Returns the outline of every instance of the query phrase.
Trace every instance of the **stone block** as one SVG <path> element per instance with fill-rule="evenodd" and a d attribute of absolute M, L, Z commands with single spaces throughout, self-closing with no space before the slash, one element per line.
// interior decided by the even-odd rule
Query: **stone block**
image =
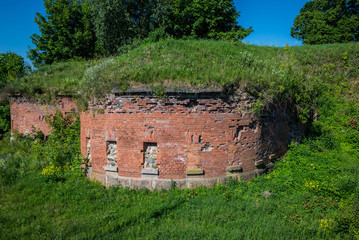
<path fill-rule="evenodd" d="M 264 160 L 258 160 L 256 161 L 255 162 L 255 166 L 258 167 L 265 165 L 264 164 Z"/>
<path fill-rule="evenodd" d="M 242 167 L 239 165 L 235 165 L 233 166 L 227 166 L 226 169 L 227 172 L 232 172 L 230 173 L 234 172 L 238 172 L 242 171 Z"/>
<path fill-rule="evenodd" d="M 242 173 L 234 173 L 236 174 L 231 173 L 229 174 L 227 174 L 227 176 L 225 180 L 226 181 L 227 181 L 229 177 L 230 177 L 235 180 L 239 180 Z"/>
<path fill-rule="evenodd" d="M 135 189 L 139 189 L 146 188 L 150 190 L 152 190 L 152 180 L 150 179 L 142 179 L 138 178 L 140 179 L 131 178 L 130 181 L 130 186 Z"/>
<path fill-rule="evenodd" d="M 179 189 L 185 189 L 186 187 L 186 179 L 176 179 L 175 181 L 174 179 L 175 185 L 175 187 Z"/>
<path fill-rule="evenodd" d="M 108 176 L 107 174 L 106 179 L 106 187 L 114 186 L 118 186 L 119 184 L 118 178 L 114 176 Z"/>
<path fill-rule="evenodd" d="M 122 178 L 118 178 L 119 184 L 123 187 L 131 187 L 130 183 L 130 179 L 128 178 L 124 178 L 120 177 Z"/>
<path fill-rule="evenodd" d="M 118 172 L 108 171 L 107 170 L 105 175 L 107 176 L 118 177 Z"/>
<path fill-rule="evenodd" d="M 187 168 L 186 170 L 186 174 L 189 175 L 203 175 L 204 173 L 203 169 L 201 168 Z"/>
<path fill-rule="evenodd" d="M 157 168 L 156 169 L 154 168 L 144 168 L 142 169 L 141 170 L 141 174 L 144 175 L 159 175 L 159 172 Z"/>
<path fill-rule="evenodd" d="M 104 168 L 105 171 L 108 172 L 118 172 L 118 167 L 116 166 L 109 165 L 105 165 Z"/>
<path fill-rule="evenodd" d="M 153 179 L 151 180 L 155 179 L 158 179 L 158 175 L 151 175 L 143 174 L 142 173 L 141 178 L 148 179 Z"/>
<path fill-rule="evenodd" d="M 272 161 L 276 161 L 277 159 L 276 154 L 270 154 L 269 156 L 269 160 Z"/>
<path fill-rule="evenodd" d="M 227 182 L 228 178 L 226 177 L 218 177 L 216 180 L 216 184 L 220 184 L 223 185 Z"/>
<path fill-rule="evenodd" d="M 106 185 L 106 178 L 105 174 L 101 173 L 98 173 L 94 171 L 91 171 L 91 174 L 89 175 L 89 179 L 93 181 L 97 181 L 104 185 Z"/>
<path fill-rule="evenodd" d="M 152 183 L 152 189 L 155 190 L 160 190 L 164 189 L 166 190 L 170 189 L 171 185 L 171 181 L 166 179 L 163 179 L 159 180 L 153 180 Z"/>
<path fill-rule="evenodd" d="M 190 178 L 192 179 L 187 179 L 187 187 L 189 188 L 193 188 L 201 186 L 210 187 L 216 185 L 217 181 L 217 179 L 215 178 Z"/>

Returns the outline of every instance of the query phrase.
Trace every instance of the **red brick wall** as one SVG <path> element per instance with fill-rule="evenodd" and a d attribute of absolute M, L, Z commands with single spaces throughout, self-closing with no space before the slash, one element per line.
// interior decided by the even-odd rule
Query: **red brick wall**
<path fill-rule="evenodd" d="M 99 113 L 92 110 L 81 114 L 81 128 L 82 154 L 86 155 L 86 146 L 87 138 L 91 139 L 91 149 L 92 171 L 106 173 L 103 168 L 106 163 L 106 141 L 117 141 L 117 155 L 118 175 L 125 177 L 141 177 L 141 171 L 144 161 L 144 142 L 157 142 L 158 155 L 157 159 L 160 179 L 177 179 L 186 178 L 186 169 L 198 167 L 203 169 L 205 178 L 226 176 L 226 166 L 241 165 L 244 173 L 256 170 L 254 162 L 260 160 L 268 161 L 268 156 L 273 153 L 282 154 L 286 151 L 289 140 L 289 128 L 287 116 L 279 108 L 276 112 L 277 116 L 267 117 L 268 123 L 257 119 L 249 110 L 253 101 L 247 97 L 242 97 L 234 101 L 226 101 L 220 98 L 186 99 L 179 99 L 175 98 L 162 100 L 151 97 L 120 96 L 116 97 L 111 94 L 103 106 L 96 106 L 101 109 L 105 109 L 105 113 Z"/>
<path fill-rule="evenodd" d="M 254 162 L 263 160 L 265 164 L 269 162 L 268 157 L 273 153 L 279 156 L 285 153 L 289 142 L 302 134 L 304 129 L 295 119 L 295 114 L 288 109 L 274 106 L 260 118 L 251 113 L 250 108 L 255 99 L 249 97 L 244 94 L 238 94 L 233 99 L 226 99 L 222 97 L 179 96 L 164 100 L 144 95 L 140 96 L 118 96 L 110 95 L 103 105 L 90 105 L 90 111 L 81 113 L 81 150 L 83 155 L 87 156 L 87 139 L 91 139 L 91 154 L 92 172 L 105 173 L 104 167 L 107 163 L 107 141 L 117 141 L 117 156 L 118 176 L 140 178 L 144 162 L 144 150 L 145 143 L 157 143 L 157 161 L 160 179 L 178 179 L 187 178 L 186 169 L 199 168 L 204 170 L 203 178 L 221 177 L 227 174 L 226 167 L 240 165 L 244 172 L 252 172 L 257 169 Z M 68 98 L 59 98 L 54 105 L 44 105 L 33 103 L 22 97 L 11 97 L 11 123 L 12 133 L 16 130 L 23 134 L 30 134 L 33 126 L 37 131 L 42 130 L 47 136 L 51 131 L 45 120 L 45 116 L 55 113 L 58 108 L 64 115 L 73 109 L 77 109 L 75 101 Z M 104 113 L 100 113 L 99 109 L 105 109 Z"/>
<path fill-rule="evenodd" d="M 12 134 L 15 130 L 22 134 L 31 134 L 34 126 L 36 131 L 42 131 L 45 135 L 49 134 L 51 130 L 45 120 L 45 116 L 56 113 L 56 109 L 60 110 L 64 114 L 68 113 L 72 111 L 72 109 L 77 109 L 77 105 L 73 99 L 62 97 L 57 99 L 55 105 L 47 104 L 40 104 L 32 102 L 25 98 L 20 96 L 18 97 L 11 97 L 10 112 L 11 110 L 11 130 Z"/>

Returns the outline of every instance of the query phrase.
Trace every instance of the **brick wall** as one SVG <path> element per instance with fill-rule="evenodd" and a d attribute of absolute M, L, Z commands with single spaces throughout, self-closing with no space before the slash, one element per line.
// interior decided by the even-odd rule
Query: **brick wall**
<path fill-rule="evenodd" d="M 51 114 L 55 114 L 57 109 L 61 111 L 64 114 L 70 113 L 73 109 L 77 109 L 77 105 L 73 99 L 62 97 L 56 100 L 55 104 L 41 104 L 35 103 L 23 97 L 19 96 L 17 97 L 11 97 L 10 101 L 11 121 L 11 132 L 13 133 L 15 130 L 22 134 L 31 134 L 34 128 L 37 131 L 42 131 L 45 135 L 49 134 L 51 130 L 45 120 L 45 117 Z"/>
<path fill-rule="evenodd" d="M 243 93 L 236 93 L 231 97 L 218 93 L 204 92 L 202 93 L 180 93 L 164 99 L 154 97 L 147 93 L 140 92 L 114 95 L 108 95 L 106 101 L 101 104 L 90 104 L 89 111 L 81 113 L 81 151 L 84 156 L 90 155 L 93 176 L 109 175 L 121 177 L 143 178 L 148 176 L 143 174 L 155 174 L 151 176 L 160 179 L 208 178 L 222 177 L 232 173 L 227 169 L 235 169 L 236 173 L 251 173 L 263 170 L 266 164 L 270 163 L 270 158 L 274 153 L 277 157 L 284 154 L 290 141 L 300 137 L 304 131 L 304 126 L 297 121 L 296 115 L 290 108 L 272 105 L 261 117 L 256 117 L 250 110 L 255 99 Z M 46 136 L 51 131 L 45 120 L 45 116 L 55 113 L 57 109 L 66 114 L 77 108 L 75 101 L 68 98 L 58 98 L 54 105 L 43 105 L 34 103 L 22 97 L 11 97 L 11 125 L 12 133 L 16 130 L 23 134 L 31 134 L 33 126 L 37 131 L 42 130 Z M 155 168 L 144 173 L 146 152 L 150 156 L 155 157 Z M 109 161 L 109 154 L 115 161 Z M 108 153 L 110 145 L 112 150 Z"/>
<path fill-rule="evenodd" d="M 81 130 L 82 152 L 84 156 L 88 153 L 87 144 L 90 139 L 91 145 L 91 157 L 92 171 L 105 174 L 104 168 L 106 164 L 108 142 L 117 142 L 117 166 L 118 170 L 115 174 L 121 177 L 143 177 L 141 171 L 144 167 L 144 155 L 146 143 L 157 143 L 157 166 L 159 179 L 179 179 L 188 177 L 188 169 L 200 169 L 204 172 L 197 177 L 209 178 L 228 175 L 226 168 L 230 166 L 241 166 L 243 172 L 252 172 L 269 162 L 269 156 L 274 153 L 278 156 L 284 154 L 290 139 L 292 126 L 286 109 L 276 108 L 259 120 L 249 111 L 254 100 L 242 93 L 237 94 L 235 98 L 229 99 L 223 97 L 203 94 L 199 96 L 180 95 L 166 99 L 159 99 L 145 94 L 116 96 L 110 94 L 103 105 L 91 105 L 89 111 L 81 113 Z M 99 113 L 97 109 L 105 109 L 104 113 Z M 293 127 L 300 132 L 299 127 Z M 299 125 L 294 121 L 294 125 Z"/>

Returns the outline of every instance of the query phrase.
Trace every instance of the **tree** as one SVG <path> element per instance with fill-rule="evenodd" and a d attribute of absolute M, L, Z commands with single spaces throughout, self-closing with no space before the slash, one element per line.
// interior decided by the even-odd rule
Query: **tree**
<path fill-rule="evenodd" d="M 8 104 L 4 104 L 6 105 L 0 105 L 0 134 L 4 134 L 4 133 L 9 131 L 11 130 L 10 115 L 10 105 Z"/>
<path fill-rule="evenodd" d="M 95 53 L 96 40 L 94 30 L 92 18 L 92 7 L 89 1 L 85 0 L 44 0 L 44 5 L 46 9 L 46 16 L 42 16 L 40 13 L 36 13 L 35 22 L 39 27 L 41 34 L 42 35 L 34 34 L 31 37 L 33 43 L 36 47 L 28 51 L 28 57 L 33 61 L 35 65 L 44 64 L 50 64 L 54 62 L 65 60 L 77 57 L 86 58 L 92 58 Z"/>
<path fill-rule="evenodd" d="M 236 11 L 232 0 L 94 0 L 94 4 L 96 35 L 105 53 L 110 54 L 116 53 L 119 47 L 129 43 L 134 39 L 142 39 L 149 36 L 151 32 L 163 33 L 162 30 L 169 35 L 176 38 L 190 37 L 195 38 L 202 38 L 238 40 L 247 36 L 252 32 L 252 28 L 246 29 L 238 25 L 236 20 L 239 16 L 239 12 Z"/>
<path fill-rule="evenodd" d="M 142 39 L 148 36 L 148 35 L 153 29 L 153 13 L 156 8 L 157 0 L 94 0 L 93 4 L 95 15 L 94 21 L 95 23 L 96 35 L 105 54 L 115 54 L 120 46 L 130 43 L 134 39 Z"/>
<path fill-rule="evenodd" d="M 359 40 L 359 0 L 315 0 L 313 1 L 307 2 L 301 10 L 299 15 L 295 18 L 293 27 L 291 29 L 291 36 L 303 41 L 304 44 L 315 44 L 338 43 L 351 42 Z"/>
<path fill-rule="evenodd" d="M 240 12 L 236 11 L 234 4 L 232 0 L 164 0 L 161 5 L 160 16 L 157 18 L 170 35 L 176 38 L 188 37 L 199 38 L 223 39 L 240 40 L 247 36 L 253 31 L 251 27 L 246 29 L 238 25 L 237 19 L 240 15 Z"/>
<path fill-rule="evenodd" d="M 23 58 L 15 53 L 9 52 L 5 53 L 0 53 L 0 92 L 4 88 L 6 84 L 13 80 L 17 77 L 20 77 L 25 74 L 29 67 L 25 66 L 25 63 Z M 0 96 L 0 135 L 10 130 L 10 108 L 9 103 L 7 97 Z"/>
<path fill-rule="evenodd" d="M 5 86 L 5 84 L 19 76 L 22 76 L 25 72 L 26 69 L 24 59 L 20 56 L 15 53 L 9 52 L 5 53 L 0 53 L 0 89 Z"/>

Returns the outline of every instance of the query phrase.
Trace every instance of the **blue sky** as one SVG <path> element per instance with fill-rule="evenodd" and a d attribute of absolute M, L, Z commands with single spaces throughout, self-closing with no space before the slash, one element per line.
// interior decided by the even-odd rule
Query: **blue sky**
<path fill-rule="evenodd" d="M 234 0 L 237 9 L 241 14 L 238 20 L 240 25 L 246 27 L 252 26 L 254 31 L 251 35 L 244 39 L 245 42 L 258 45 L 283 46 L 287 43 L 291 45 L 299 45 L 302 43 L 294 39 L 290 36 L 290 29 L 293 24 L 294 18 L 299 14 L 300 10 L 308 0 L 274 0 L 270 1 L 266 0 Z M 43 4 L 43 0 L 0 0 L 0 53 L 11 51 L 17 53 L 25 58 L 28 50 L 28 46 L 33 47 L 30 37 L 33 33 L 38 33 L 38 27 L 34 22 L 36 11 L 44 15 L 45 11 Z"/>

